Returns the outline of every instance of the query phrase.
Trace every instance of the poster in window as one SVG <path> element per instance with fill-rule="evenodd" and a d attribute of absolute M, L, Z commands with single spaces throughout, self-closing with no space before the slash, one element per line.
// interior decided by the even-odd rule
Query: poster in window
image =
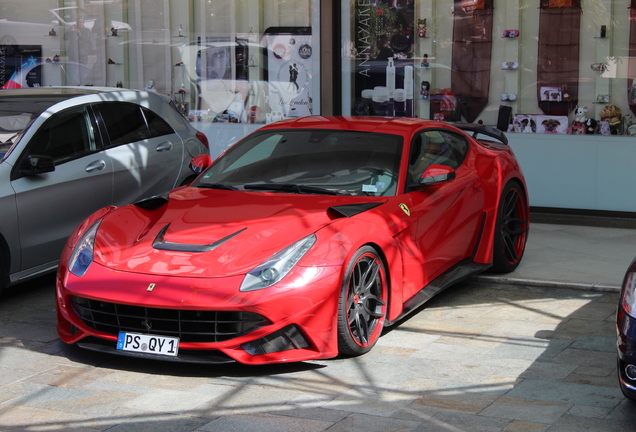
<path fill-rule="evenodd" d="M 269 106 L 273 120 L 288 118 L 307 116 L 312 114 L 312 79 L 313 43 L 310 27 L 272 27 L 265 30 L 265 44 L 267 48 L 267 67 L 269 90 Z"/>
<path fill-rule="evenodd" d="M 11 88 L 34 87 L 42 85 L 42 61 L 41 63 L 42 47 L 39 45 L 0 45 L 0 88 Z"/>

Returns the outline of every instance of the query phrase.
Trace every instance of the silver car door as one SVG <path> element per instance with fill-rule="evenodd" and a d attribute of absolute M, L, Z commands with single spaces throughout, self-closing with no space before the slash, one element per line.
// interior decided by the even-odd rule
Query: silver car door
<path fill-rule="evenodd" d="M 22 270 L 54 262 L 59 259 L 64 243 L 73 230 L 89 215 L 100 208 L 112 204 L 112 166 L 105 153 L 98 148 L 93 133 L 93 128 L 86 107 L 75 107 L 55 114 L 44 123 L 28 143 L 19 164 L 23 166 L 28 156 L 40 155 L 52 157 L 55 164 L 54 171 L 36 175 L 13 175 L 12 186 L 15 192 L 18 212 L 21 247 Z"/>
<path fill-rule="evenodd" d="M 111 142 L 107 145 L 107 154 L 113 163 L 114 171 L 114 198 L 116 205 L 126 204 L 142 198 L 161 194 L 175 187 L 182 168 L 183 152 L 182 140 L 166 122 L 150 110 L 128 103 L 104 103 L 97 106 L 101 115 L 104 126 Z"/>

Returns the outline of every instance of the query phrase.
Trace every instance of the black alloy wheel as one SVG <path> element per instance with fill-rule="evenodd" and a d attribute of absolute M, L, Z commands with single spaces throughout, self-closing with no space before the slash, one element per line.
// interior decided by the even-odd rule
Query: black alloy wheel
<path fill-rule="evenodd" d="M 494 238 L 494 251 L 492 271 L 496 272 L 505 273 L 512 272 L 519 264 L 523 256 L 527 240 L 529 224 L 529 214 L 527 202 L 524 192 L 518 182 L 514 181 L 510 181 L 503 189 L 496 222 L 496 230 Z"/>
<path fill-rule="evenodd" d="M 387 277 L 385 264 L 375 249 L 369 246 L 364 246 L 358 250 L 348 265 L 341 291 L 340 297 L 338 323 L 338 337 L 339 351 L 341 355 L 356 356 L 368 352 L 375 344 L 381 335 L 387 311 L 388 289 Z"/>

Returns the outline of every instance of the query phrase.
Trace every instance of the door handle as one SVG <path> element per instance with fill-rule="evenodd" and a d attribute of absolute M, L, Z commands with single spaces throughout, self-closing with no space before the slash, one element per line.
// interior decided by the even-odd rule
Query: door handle
<path fill-rule="evenodd" d="M 158 152 L 162 152 L 171 150 L 173 148 L 173 144 L 170 142 L 164 142 L 166 143 L 162 143 L 157 146 L 156 149 Z"/>
<path fill-rule="evenodd" d="M 103 170 L 106 166 L 106 162 L 102 160 L 98 160 L 91 163 L 86 167 L 85 171 L 89 173 L 91 172 Z"/>

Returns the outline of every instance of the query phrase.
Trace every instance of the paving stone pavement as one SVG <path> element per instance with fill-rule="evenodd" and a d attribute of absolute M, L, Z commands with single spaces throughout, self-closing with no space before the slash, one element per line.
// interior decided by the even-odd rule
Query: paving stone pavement
<path fill-rule="evenodd" d="M 284 432 L 313 431 L 571 432 L 620 432 L 636 430 L 636 404 L 622 397 L 616 378 L 615 316 L 621 279 L 636 250 L 636 230 L 533 224 L 524 260 L 516 271 L 506 276 L 484 275 L 446 290 L 406 320 L 387 330 L 372 351 L 365 356 L 262 367 L 191 365 L 110 356 L 63 345 L 56 334 L 53 276 L 44 277 L 11 289 L 0 296 L 0 431 L 96 431 L 129 432 L 154 431 Z"/>
<path fill-rule="evenodd" d="M 372 352 L 361 357 L 261 367 L 188 365 L 124 358 L 89 352 L 62 344 L 56 336 L 52 278 L 43 278 L 4 295 L 0 304 L 0 431 L 251 431 L 255 432 L 274 431 L 507 431 L 511 432 L 572 431 L 634 431 L 636 404 L 624 399 L 616 383 L 614 316 L 618 293 L 469 281 L 445 291 L 412 316 L 386 332 Z"/>

